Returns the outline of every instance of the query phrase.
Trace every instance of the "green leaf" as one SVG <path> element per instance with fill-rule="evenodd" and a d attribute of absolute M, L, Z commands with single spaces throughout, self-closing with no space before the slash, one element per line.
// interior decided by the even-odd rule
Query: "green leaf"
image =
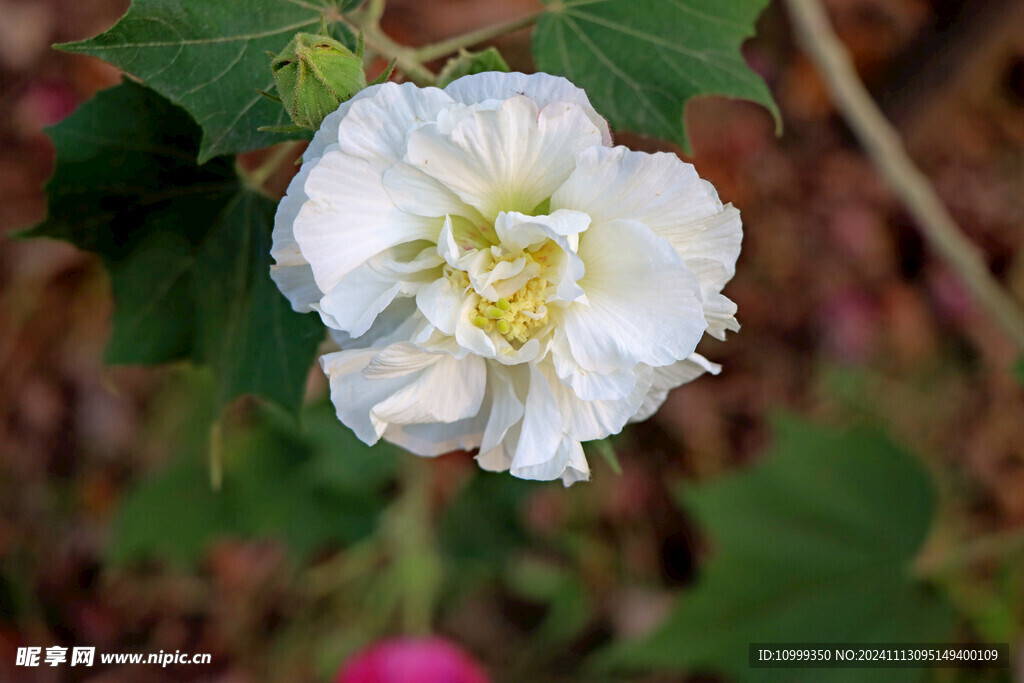
<path fill-rule="evenodd" d="M 561 0 L 544 0 L 549 10 L 540 18 L 533 39 L 533 50 L 539 71 L 564 75 L 587 92 L 596 109 L 610 120 L 612 127 L 671 140 L 690 150 L 682 113 L 687 100 L 699 95 L 716 94 L 752 100 L 768 107 L 780 122 L 780 114 L 764 81 L 748 67 L 739 50 L 742 41 L 754 33 L 754 23 L 769 0 Z"/>
<path fill-rule="evenodd" d="M 746 661 L 749 642 L 944 642 L 952 628 L 951 611 L 911 574 L 911 564 L 930 527 L 935 497 L 928 478 L 916 461 L 875 430 L 863 429 L 839 431 L 786 420 L 779 423 L 777 452 L 750 470 L 683 493 L 682 499 L 706 528 L 712 554 L 695 587 L 683 596 L 665 623 L 648 638 L 621 645 L 605 654 L 604 663 L 622 667 L 723 671 L 742 681 L 822 681 L 820 669 L 749 669 Z M 862 670 L 828 670 L 829 681 L 864 681 Z M 892 670 L 886 680 L 916 680 L 921 673 L 911 669 Z"/>
<path fill-rule="evenodd" d="M 164 96 L 187 110 L 203 129 L 198 161 L 204 162 L 216 156 L 264 148 L 286 138 L 257 130 L 261 126 L 278 126 L 291 123 L 284 108 L 259 94 L 274 85 L 266 52 L 280 52 L 298 31 L 318 32 L 322 15 L 350 10 L 359 4 L 358 0 L 265 0 L 241 3 L 236 0 L 133 0 L 127 14 L 108 31 L 89 40 L 59 45 L 62 50 L 96 56 L 133 75 Z M 333 36 L 354 47 L 351 33 L 339 23 L 332 26 Z"/>
<path fill-rule="evenodd" d="M 462 49 L 458 55 L 449 59 L 438 76 L 437 87 L 442 88 L 461 77 L 489 71 L 508 72 L 510 69 L 498 50 L 492 46 L 481 52 L 470 52 Z"/>
<path fill-rule="evenodd" d="M 195 164 L 197 128 L 185 113 L 139 85 L 129 82 L 103 92 L 49 132 L 57 148 L 56 172 L 47 186 L 49 217 L 26 235 L 63 239 L 101 256 L 110 273 L 115 302 L 112 335 L 106 352 L 108 363 L 160 363 L 185 359 L 210 366 L 215 376 L 215 398 L 220 406 L 242 393 L 259 394 L 295 411 L 301 402 L 305 379 L 322 334 L 318 320 L 294 313 L 269 276 L 270 233 L 275 209 L 273 201 L 243 186 L 229 159 L 217 159 L 200 167 Z"/>
<path fill-rule="evenodd" d="M 1024 384 L 1024 356 L 1021 356 L 1016 362 L 1014 366 L 1013 371 L 1015 376 L 1021 384 Z"/>
<path fill-rule="evenodd" d="M 325 422 L 330 408 L 318 405 L 303 417 L 317 424 L 315 436 L 301 435 L 291 421 L 278 418 L 269 409 L 258 410 L 254 423 L 226 436 L 223 483 L 220 490 L 212 490 L 200 440 L 192 438 L 168 468 L 133 488 L 122 502 L 115 521 L 113 539 L 107 553 L 112 562 L 124 563 L 143 558 L 157 559 L 188 566 L 200 562 L 210 542 L 223 537 L 249 539 L 271 537 L 285 541 L 300 561 L 326 546 L 356 542 L 372 532 L 385 505 L 384 486 L 394 478 L 395 451 L 387 447 L 370 448 L 356 441 L 332 414 L 333 426 Z M 191 420 L 193 428 L 203 429 L 205 410 Z M 378 475 L 365 480 L 361 478 L 371 460 Z"/>

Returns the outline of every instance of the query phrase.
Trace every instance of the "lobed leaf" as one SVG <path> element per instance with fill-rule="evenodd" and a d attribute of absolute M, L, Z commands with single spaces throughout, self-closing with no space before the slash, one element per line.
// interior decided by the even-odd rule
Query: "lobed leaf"
<path fill-rule="evenodd" d="M 241 184 L 231 160 L 220 158 L 199 167 L 195 161 L 198 129 L 185 113 L 142 86 L 129 82 L 103 92 L 49 132 L 57 148 L 56 171 L 47 186 L 49 217 L 26 235 L 62 239 L 100 255 L 110 273 L 115 305 L 107 357 L 109 363 L 160 363 L 188 359 L 213 369 L 217 407 L 244 393 L 258 394 L 294 411 L 300 406 L 306 377 L 323 332 L 316 319 L 294 313 L 269 276 L 271 232 L 275 203 Z"/>
<path fill-rule="evenodd" d="M 769 0 L 546 0 L 547 10 L 540 18 L 533 39 L 533 51 L 539 70 L 563 75 L 587 91 L 596 109 L 608 118 L 613 127 L 671 140 L 690 150 L 682 113 L 687 102 L 694 96 L 712 94 L 748 99 L 768 107 L 779 122 L 779 112 L 764 81 L 748 67 L 739 49 L 744 39 L 754 34 L 754 22 Z"/>
<path fill-rule="evenodd" d="M 395 452 L 387 447 L 370 448 L 359 442 L 335 417 L 330 405 L 319 405 L 305 411 L 303 418 L 314 434 L 300 434 L 293 422 L 277 419 L 267 409 L 257 411 L 254 423 L 227 438 L 221 490 L 211 489 L 208 469 L 201 454 L 206 450 L 201 437 L 183 446 L 170 466 L 133 487 L 119 506 L 108 556 L 113 563 L 125 563 L 140 559 L 156 559 L 191 567 L 202 560 L 210 543 L 221 537 L 251 539 L 271 537 L 281 539 L 300 561 L 327 547 L 353 543 L 372 533 L 387 502 L 382 489 L 394 477 Z M 193 417 L 202 436 L 205 431 L 205 410 Z M 362 478 L 367 471 L 377 472 L 377 477 Z"/>
<path fill-rule="evenodd" d="M 837 431 L 788 420 L 781 422 L 776 453 L 752 469 L 682 493 L 682 500 L 705 526 L 713 553 L 694 587 L 683 596 L 667 620 L 648 638 L 623 644 L 603 654 L 603 664 L 619 667 L 723 671 L 742 681 L 821 681 L 820 669 L 752 669 L 747 666 L 747 647 L 752 642 L 794 643 L 823 642 L 944 642 L 952 628 L 951 610 L 912 575 L 911 564 L 930 527 L 935 498 L 928 478 L 916 461 L 875 430 Z M 921 672 L 903 669 L 871 674 L 885 680 L 916 680 Z M 863 680 L 862 670 L 829 669 L 828 680 Z"/>
<path fill-rule="evenodd" d="M 107 32 L 88 40 L 58 45 L 61 50 L 92 55 L 117 66 L 188 111 L 203 130 L 198 157 L 201 164 L 217 156 L 264 148 L 284 139 L 280 134 L 256 130 L 261 126 L 281 126 L 291 123 L 283 107 L 257 92 L 270 90 L 274 84 L 266 52 L 279 52 L 298 31 L 318 32 L 323 15 L 331 17 L 360 5 L 360 0 L 256 0 L 240 3 L 235 0 L 133 0 L 127 14 Z M 334 24 L 333 36 L 354 47 L 353 35 L 342 24 Z"/>

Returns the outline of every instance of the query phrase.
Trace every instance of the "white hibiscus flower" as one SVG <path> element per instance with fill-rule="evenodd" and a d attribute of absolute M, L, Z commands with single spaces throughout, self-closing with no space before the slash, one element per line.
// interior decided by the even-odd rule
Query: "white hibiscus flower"
<path fill-rule="evenodd" d="M 566 80 L 544 74 L 486 73 L 460 78 L 443 90 L 390 83 L 366 88 L 325 119 L 276 213 L 272 276 L 297 311 L 317 311 L 343 350 L 322 357 L 339 419 L 370 445 L 383 438 L 424 456 L 479 447 L 479 466 L 529 479 L 562 479 L 567 485 L 590 476 L 581 441 L 603 438 L 656 411 L 671 388 L 719 367 L 693 352 L 704 332 L 723 339 L 726 330 L 736 330 L 735 305 L 720 292 L 734 272 L 742 235 L 738 210 L 720 202 L 714 188 L 674 155 L 641 153 L 613 146 L 607 124 L 593 109 L 585 93 Z"/>

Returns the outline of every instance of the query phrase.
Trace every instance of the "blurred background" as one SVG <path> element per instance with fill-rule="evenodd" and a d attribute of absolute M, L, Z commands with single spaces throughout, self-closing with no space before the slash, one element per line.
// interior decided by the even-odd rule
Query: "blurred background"
<path fill-rule="evenodd" d="M 0 681 L 327 681 L 354 652 L 389 635 L 430 630 L 456 644 L 496 680 L 585 680 L 581 661 L 610 644 L 651 632 L 699 577 L 710 544 L 674 493 L 751 467 L 772 444 L 772 417 L 781 411 L 838 425 L 867 423 L 885 431 L 924 462 L 940 484 L 940 533 L 967 539 L 1024 525 L 1024 391 L 1009 372 L 1016 350 L 973 303 L 955 275 L 927 249 L 911 220 L 841 122 L 813 65 L 797 48 L 781 5 L 771 5 L 745 49 L 749 63 L 767 80 L 784 114 L 785 132 L 776 138 L 771 116 L 757 105 L 717 98 L 694 100 L 686 112 L 697 170 L 743 213 L 746 239 L 735 278 L 725 291 L 738 305 L 742 331 L 724 343 L 708 340 L 698 349 L 726 369 L 674 391 L 658 415 L 613 439 L 621 475 L 592 450 L 593 481 L 570 489 L 482 474 L 465 452 L 423 462 L 383 447 L 368 451 L 333 419 L 318 370 L 311 373 L 303 433 L 266 407 L 243 400 L 228 408 L 225 445 L 231 486 L 211 492 L 205 457 L 207 434 L 195 426 L 207 378 L 189 368 L 103 367 L 111 307 L 109 284 L 99 260 L 62 243 L 9 238 L 45 216 L 43 186 L 53 167 L 53 150 L 42 130 L 121 76 L 98 60 L 52 51 L 51 43 L 87 38 L 109 28 L 127 8 L 128 0 L 0 0 L 0 519 Z M 952 212 L 1003 284 L 1024 299 L 1024 3 L 1017 0 L 826 0 L 833 22 L 867 84 Z M 533 0 L 390 0 L 383 27 L 398 41 L 414 46 L 522 15 L 539 7 Z M 1024 582 L 1016 558 L 994 578 L 984 567 L 960 604 L 967 639 L 1021 635 Z M 93 645 L 102 652 L 209 652 L 214 664 L 202 667 L 14 668 L 19 645 Z M 527 29 L 497 41 L 513 70 L 531 71 Z M 616 142 L 641 150 L 678 150 L 657 141 L 621 133 Z M 1014 673 L 980 673 L 938 680 L 1008 680 Z M 631 676 L 640 681 L 687 680 L 678 673 Z M 282 193 L 291 169 L 282 169 L 271 185 Z"/>

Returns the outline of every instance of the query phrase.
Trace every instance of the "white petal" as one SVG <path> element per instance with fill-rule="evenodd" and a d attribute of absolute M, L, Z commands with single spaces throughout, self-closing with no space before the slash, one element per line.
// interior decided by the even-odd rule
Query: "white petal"
<path fill-rule="evenodd" d="M 381 347 L 401 341 L 406 341 L 416 336 L 424 327 L 428 327 L 429 323 L 419 313 L 413 300 L 408 298 L 398 298 L 380 314 L 367 332 L 356 340 L 347 340 L 342 348 L 351 348 L 350 344 L 357 343 L 360 348 Z M 339 336 L 332 331 L 332 336 Z"/>
<path fill-rule="evenodd" d="M 571 353 L 565 335 L 556 333 L 552 346 L 552 362 L 557 375 L 562 382 L 570 387 L 579 399 L 586 400 L 617 400 L 629 396 L 634 390 L 636 383 L 636 374 L 633 368 L 622 368 L 609 373 L 601 373 L 587 370 L 579 365 Z"/>
<path fill-rule="evenodd" d="M 417 292 L 416 299 L 417 306 L 430 323 L 443 333 L 447 335 L 454 335 L 457 327 L 458 317 L 466 298 L 465 290 L 454 285 L 450 279 L 442 276 Z"/>
<path fill-rule="evenodd" d="M 424 250 L 423 243 L 412 242 L 390 249 L 375 256 L 343 277 L 338 283 L 320 302 L 318 309 L 328 325 L 346 331 L 353 337 L 359 337 L 367 331 L 378 315 L 399 295 L 411 296 L 440 275 L 439 265 L 443 262 L 434 249 Z"/>
<path fill-rule="evenodd" d="M 459 121 L 450 135 L 444 133 L 435 125 L 427 125 L 413 132 L 409 137 L 406 161 L 440 181 L 467 203 L 478 209 L 485 219 L 493 221 L 500 211 L 519 211 L 528 213 L 553 194 L 574 169 L 576 152 L 600 143 L 600 133 L 578 105 L 563 103 L 552 104 L 539 112 L 536 104 L 526 97 L 518 96 L 504 101 L 500 109 L 476 111 Z"/>
<path fill-rule="evenodd" d="M 294 311 L 304 313 L 314 310 L 313 304 L 322 297 L 322 293 L 316 285 L 311 268 L 308 264 L 283 266 L 274 263 L 270 268 L 270 276 L 280 290 L 291 303 Z"/>
<path fill-rule="evenodd" d="M 328 147 L 338 142 L 340 124 L 344 119 L 353 105 L 363 99 L 373 97 L 384 86 L 380 85 L 373 85 L 357 93 L 350 99 L 340 104 L 337 110 L 327 115 L 302 156 L 304 164 L 313 162 L 322 156 Z"/>
<path fill-rule="evenodd" d="M 480 468 L 492 472 L 503 472 L 508 471 L 511 466 L 512 457 L 505 443 L 503 443 L 490 450 L 486 451 L 482 449 L 475 458 Z"/>
<path fill-rule="evenodd" d="M 711 362 L 699 354 L 694 353 L 686 359 L 671 365 L 653 369 L 653 375 L 651 387 L 641 406 L 636 413 L 629 421 L 634 422 L 645 420 L 655 413 L 664 402 L 670 390 L 683 384 L 692 381 L 706 372 L 717 375 L 721 372 L 721 366 Z"/>
<path fill-rule="evenodd" d="M 558 455 L 558 447 L 563 438 L 562 422 L 558 404 L 548 380 L 534 364 L 528 364 L 525 371 L 517 371 L 518 384 L 522 387 L 524 374 L 528 377 L 528 384 L 525 394 L 524 413 L 519 436 L 510 470 L 515 477 L 538 479 L 554 479 L 561 475 L 564 468 L 564 462 L 560 463 L 554 460 Z"/>
<path fill-rule="evenodd" d="M 453 422 L 476 415 L 483 399 L 486 383 L 486 369 L 483 359 L 470 355 L 460 360 L 446 354 L 429 354 L 419 350 L 410 344 L 401 348 L 411 356 L 431 356 L 437 360 L 418 372 L 418 377 L 411 383 L 374 406 L 371 412 L 372 416 L 381 422 L 404 424 L 435 422 Z"/>
<path fill-rule="evenodd" d="M 426 123 L 435 121 L 439 112 L 453 105 L 455 100 L 437 88 L 420 88 L 410 82 L 400 84 L 389 82 L 379 86 L 371 96 L 361 98 L 350 107 L 348 114 L 340 123 L 338 130 L 338 143 L 342 151 L 349 155 L 366 160 L 373 172 L 379 175 L 404 156 L 407 138 L 412 131 Z"/>
<path fill-rule="evenodd" d="M 495 358 L 497 352 L 495 344 L 485 331 L 472 324 L 471 320 L 475 315 L 474 310 L 480 302 L 480 296 L 471 293 L 465 299 L 456 319 L 455 337 L 460 346 L 469 349 L 474 353 L 485 358 Z"/>
<path fill-rule="evenodd" d="M 726 331 L 739 331 L 740 325 L 735 317 L 738 308 L 735 303 L 720 293 L 705 295 L 704 310 L 708 323 L 708 334 L 720 340 L 724 340 Z"/>
<path fill-rule="evenodd" d="M 566 486 L 580 479 L 582 474 L 579 470 L 569 471 L 570 461 L 575 461 L 578 467 L 581 457 L 585 466 L 585 459 L 582 455 L 582 446 L 579 441 L 563 436 L 558 442 L 551 458 L 545 462 L 530 466 L 517 466 L 513 464 L 509 472 L 514 476 L 525 479 L 538 480 L 547 480 L 562 479 Z M 587 468 L 587 476 L 589 476 L 589 468 Z"/>
<path fill-rule="evenodd" d="M 690 223 L 714 216 L 722 211 L 723 207 L 713 187 L 699 178 L 693 166 L 685 163 L 673 154 L 635 152 L 620 146 L 615 148 L 593 147 L 580 151 L 575 171 L 552 197 L 552 209 L 560 208 L 586 211 L 595 223 L 621 219 L 635 220 L 643 223 L 660 235 Z"/>
<path fill-rule="evenodd" d="M 398 342 L 388 346 L 376 353 L 362 372 L 364 377 L 368 379 L 381 379 L 402 377 L 429 367 L 442 360 L 443 354 L 425 353 L 410 342 Z"/>
<path fill-rule="evenodd" d="M 580 442 L 570 440 L 569 447 L 569 457 L 564 471 L 561 477 L 564 486 L 568 487 L 577 482 L 582 481 L 588 481 L 590 478 L 590 469 Z"/>
<path fill-rule="evenodd" d="M 383 438 L 417 455 L 432 457 L 458 450 L 471 450 L 479 446 L 483 427 L 485 423 L 485 416 L 482 410 L 480 414 L 450 423 L 428 423 L 403 425 L 391 424 L 383 434 Z"/>
<path fill-rule="evenodd" d="M 271 256 L 275 259 L 275 264 L 271 266 L 271 276 L 281 291 L 291 303 L 294 310 L 298 312 L 308 312 L 312 310 L 311 305 L 319 300 L 323 294 L 314 280 L 312 270 L 308 262 L 302 255 L 294 236 L 293 228 L 295 219 L 308 198 L 305 193 L 304 185 L 313 165 L 305 163 L 289 185 L 286 194 L 279 204 L 276 212 L 272 238 Z"/>
<path fill-rule="evenodd" d="M 573 208 L 584 204 L 596 222 L 625 218 L 642 222 L 675 247 L 686 264 L 700 280 L 710 335 L 724 339 L 725 329 L 738 330 L 733 303 L 717 295 L 733 275 L 742 240 L 742 227 L 739 213 L 732 205 L 722 206 L 712 185 L 698 178 L 693 167 L 670 154 L 643 154 L 619 147 L 612 149 L 590 149 L 579 154 L 577 169 L 552 199 L 552 206 Z"/>
<path fill-rule="evenodd" d="M 726 330 L 737 331 L 741 328 L 735 317 L 737 305 L 719 292 L 731 276 L 725 264 L 709 258 L 691 258 L 684 261 L 700 282 L 702 293 L 704 314 L 708 324 L 707 334 L 724 341 Z"/>
<path fill-rule="evenodd" d="M 360 440 L 371 446 L 377 442 L 387 425 L 371 418 L 371 409 L 410 382 L 408 377 L 389 379 L 366 379 L 361 372 L 380 349 L 355 349 L 328 354 L 321 358 L 321 364 L 329 379 L 331 398 L 340 421 L 351 429 Z"/>
<path fill-rule="evenodd" d="M 486 222 L 476 209 L 462 201 L 456 194 L 441 182 L 416 167 L 404 162 L 397 162 L 383 172 L 383 185 L 389 197 L 400 210 L 419 216 L 435 217 L 462 216 L 477 225 Z"/>
<path fill-rule="evenodd" d="M 463 77 L 454 81 L 445 88 L 445 92 L 457 101 L 466 104 L 482 103 L 488 100 L 504 100 L 516 95 L 526 95 L 542 108 L 552 102 L 570 102 L 580 106 L 594 125 L 601 131 L 602 144 L 608 145 L 612 142 L 607 123 L 593 108 L 585 92 L 564 78 L 542 73 L 529 74 L 517 73 L 486 72 Z"/>
<path fill-rule="evenodd" d="M 574 303 L 567 307 L 563 315 L 564 330 L 574 358 L 584 368 L 606 374 L 642 363 L 657 366 L 670 364 L 691 354 L 707 326 L 703 313 L 699 284 L 693 273 L 686 268 L 675 249 L 645 226 L 634 221 L 618 220 L 593 226 L 581 236 L 579 254 L 586 267 L 586 275 L 579 283 L 587 294 L 589 305 Z"/>
<path fill-rule="evenodd" d="M 699 259 L 712 261 L 722 265 L 724 269 L 715 284 L 718 292 L 735 273 L 735 265 L 740 251 L 742 240 L 742 224 L 739 211 L 730 204 L 723 207 L 720 213 L 694 222 L 678 224 L 655 232 L 673 244 L 687 263 Z"/>
<path fill-rule="evenodd" d="M 499 447 L 511 428 L 521 420 L 524 414 L 524 406 L 517 396 L 515 384 L 508 370 L 500 366 L 489 364 L 488 382 L 490 399 L 489 416 L 480 446 L 482 453 L 486 453 Z"/>
<path fill-rule="evenodd" d="M 560 381 L 551 364 L 541 364 L 541 371 L 548 381 L 562 416 L 562 429 L 570 438 L 580 441 L 599 439 L 618 433 L 641 406 L 651 384 L 652 374 L 649 366 L 640 365 L 636 369 L 636 381 L 632 392 L 626 397 L 615 400 L 582 400 L 568 387 Z"/>
<path fill-rule="evenodd" d="M 589 215 L 580 211 L 560 210 L 548 215 L 535 216 L 514 212 L 500 212 L 495 220 L 495 231 L 503 247 L 513 251 L 520 251 L 549 239 L 554 240 L 560 237 L 574 236 L 586 230 L 591 222 Z"/>
<path fill-rule="evenodd" d="M 445 353 L 459 359 L 463 358 L 470 354 L 469 350 L 460 346 L 454 337 L 443 333 L 433 325 L 428 322 L 412 337 L 412 341 L 418 348 L 431 353 Z"/>
<path fill-rule="evenodd" d="M 435 241 L 441 225 L 438 220 L 414 217 L 395 208 L 382 187 L 379 175 L 372 172 L 366 162 L 346 155 L 336 148 L 330 148 L 311 171 L 304 187 L 309 199 L 303 206 L 294 223 L 295 238 L 312 268 L 317 285 L 323 292 L 330 292 L 344 276 L 377 254 L 397 244 L 423 239 Z"/>

